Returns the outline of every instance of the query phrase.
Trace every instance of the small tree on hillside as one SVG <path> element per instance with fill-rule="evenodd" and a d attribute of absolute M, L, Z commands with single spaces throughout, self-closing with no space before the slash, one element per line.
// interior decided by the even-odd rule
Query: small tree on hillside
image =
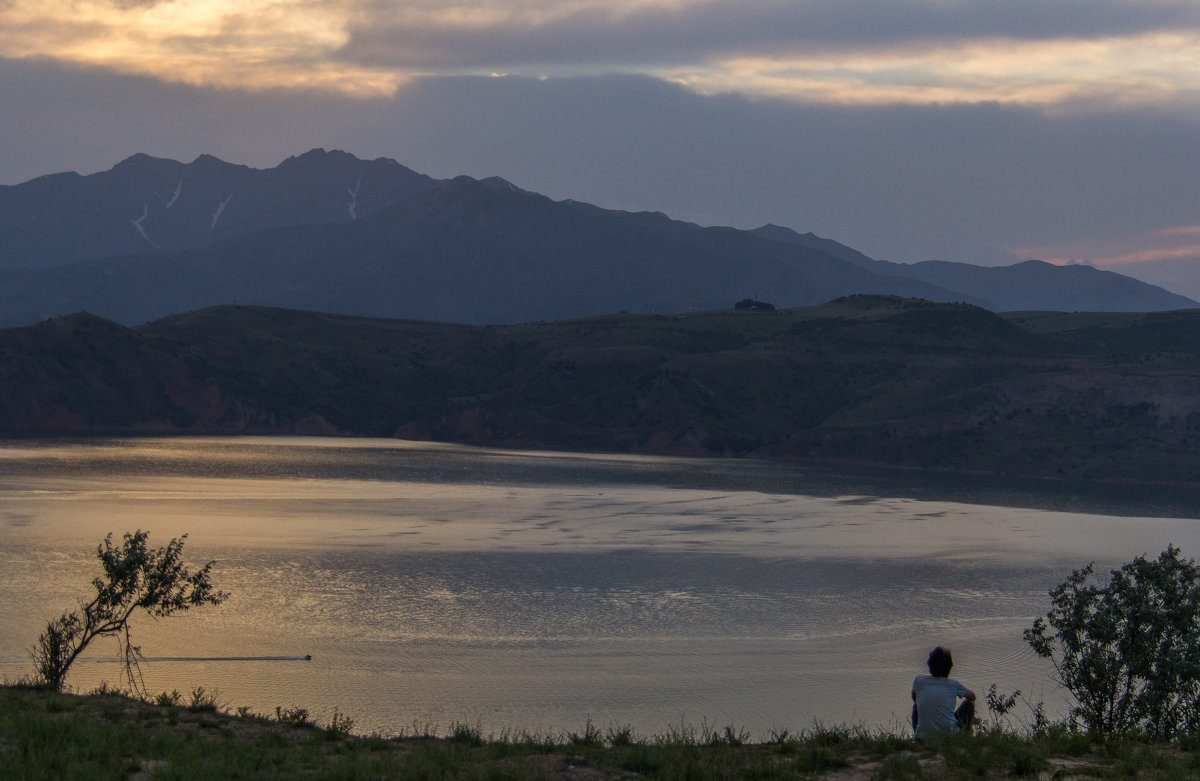
<path fill-rule="evenodd" d="M 1141 556 L 1113 571 L 1107 586 L 1092 585 L 1093 566 L 1088 564 L 1050 592 L 1052 609 L 1024 632 L 1025 639 L 1038 655 L 1051 660 L 1059 680 L 1077 700 L 1070 716 L 1081 720 L 1089 731 L 1107 735 L 1139 730 L 1160 738 L 1200 728 L 1200 569 L 1194 560 L 1181 560 L 1179 549 L 1171 545 L 1154 561 Z"/>
<path fill-rule="evenodd" d="M 193 573 L 180 560 L 186 535 L 171 540 L 165 547 L 150 551 L 145 544 L 149 533 L 139 530 L 125 535 L 120 547 L 113 547 L 111 532 L 96 550 L 104 575 L 91 581 L 97 594 L 90 602 L 48 623 L 32 652 L 38 678 L 53 689 L 61 689 L 69 668 L 91 641 L 98 637 L 109 635 L 118 637 L 128 679 L 136 690 L 142 687 L 137 661 L 141 658 L 140 647 L 132 643 L 129 621 L 139 608 L 155 618 L 170 616 L 204 604 L 219 605 L 228 595 L 213 589 L 210 579 L 212 560 Z"/>
<path fill-rule="evenodd" d="M 776 307 L 772 303 L 760 301 L 752 298 L 746 298 L 735 302 L 734 308 L 741 310 L 764 311 L 775 311 Z"/>

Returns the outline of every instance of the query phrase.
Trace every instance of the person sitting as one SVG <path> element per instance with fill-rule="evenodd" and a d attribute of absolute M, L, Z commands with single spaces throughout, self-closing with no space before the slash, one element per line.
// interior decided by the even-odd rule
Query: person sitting
<path fill-rule="evenodd" d="M 948 677 L 954 663 L 949 649 L 939 646 L 930 651 L 927 662 L 930 675 L 917 675 L 913 682 L 911 694 L 914 705 L 911 718 L 916 738 L 920 740 L 936 733 L 951 731 L 966 732 L 970 730 L 974 717 L 976 694 L 961 683 Z M 961 704 L 955 707 L 960 698 Z"/>

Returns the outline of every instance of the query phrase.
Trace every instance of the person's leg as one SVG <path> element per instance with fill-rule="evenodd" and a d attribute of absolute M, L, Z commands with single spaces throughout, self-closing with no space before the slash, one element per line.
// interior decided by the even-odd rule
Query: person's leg
<path fill-rule="evenodd" d="M 973 701 L 968 700 L 964 700 L 956 710 L 955 713 L 956 722 L 960 731 L 964 733 L 969 732 L 972 726 L 974 719 L 975 706 Z"/>

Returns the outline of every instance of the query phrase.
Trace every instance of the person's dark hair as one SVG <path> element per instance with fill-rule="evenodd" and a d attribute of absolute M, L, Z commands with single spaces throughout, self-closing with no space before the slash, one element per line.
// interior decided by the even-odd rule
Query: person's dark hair
<path fill-rule="evenodd" d="M 953 665 L 952 657 L 949 649 L 939 646 L 933 649 L 930 653 L 927 660 L 927 665 L 931 675 L 935 677 L 948 678 Z"/>

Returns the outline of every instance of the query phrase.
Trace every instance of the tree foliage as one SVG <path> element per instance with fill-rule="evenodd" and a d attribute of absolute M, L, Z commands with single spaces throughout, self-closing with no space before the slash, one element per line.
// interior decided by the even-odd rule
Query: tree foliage
<path fill-rule="evenodd" d="M 776 307 L 770 303 L 751 298 L 746 298 L 736 302 L 734 307 L 739 310 L 766 311 L 775 311 Z"/>
<path fill-rule="evenodd" d="M 132 643 L 129 621 L 138 609 L 155 618 L 167 617 L 205 604 L 218 605 L 229 595 L 213 588 L 210 577 L 214 562 L 210 561 L 194 572 L 181 562 L 182 549 L 187 535 L 173 539 L 164 547 L 152 550 L 147 547 L 148 532 L 139 531 L 126 533 L 120 546 L 114 547 L 111 532 L 96 550 L 103 572 L 91 582 L 97 594 L 90 602 L 49 622 L 32 651 L 37 675 L 42 682 L 55 689 L 61 689 L 69 668 L 91 641 L 102 636 L 116 636 L 119 642 L 127 676 L 135 689 L 142 688 L 137 662 L 141 656 L 140 647 Z"/>
<path fill-rule="evenodd" d="M 1077 700 L 1070 714 L 1090 731 L 1105 734 L 1139 731 L 1161 738 L 1200 728 L 1200 569 L 1194 560 L 1180 558 L 1180 549 L 1170 545 L 1156 560 L 1140 556 L 1113 571 L 1107 586 L 1092 583 L 1093 564 L 1077 571 L 1050 592 L 1052 607 L 1045 617 L 1039 617 L 1023 636 L 1036 653 L 1052 662 L 1058 678 Z"/>

